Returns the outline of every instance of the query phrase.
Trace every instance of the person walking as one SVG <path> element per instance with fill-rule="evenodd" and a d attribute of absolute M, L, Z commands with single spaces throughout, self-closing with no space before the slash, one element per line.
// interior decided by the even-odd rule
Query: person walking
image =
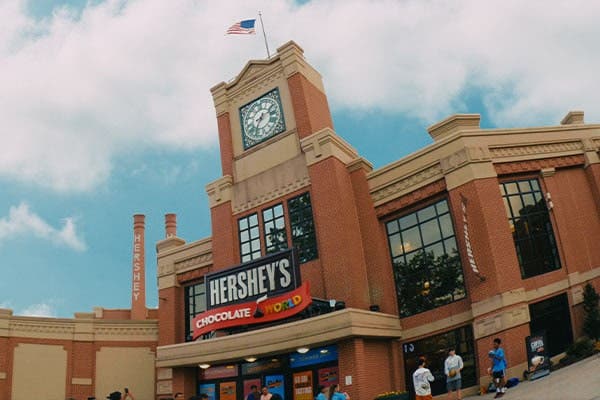
<path fill-rule="evenodd" d="M 431 387 L 430 382 L 433 382 L 435 379 L 430 370 L 426 368 L 426 362 L 425 358 L 421 357 L 418 361 L 418 368 L 413 374 L 413 382 L 416 396 L 416 400 L 432 400 Z"/>
<path fill-rule="evenodd" d="M 315 400 L 327 400 L 327 394 L 326 396 L 327 387 L 323 386 L 324 385 L 319 385 L 318 388 L 318 393 L 316 397 L 315 396 Z"/>
<path fill-rule="evenodd" d="M 448 356 L 444 363 L 444 370 L 446 377 L 447 389 L 448 393 L 447 397 L 449 400 L 452 399 L 452 392 L 456 390 L 457 396 L 457 400 L 461 400 L 462 398 L 461 388 L 462 384 L 461 375 L 461 371 L 464 366 L 462 358 L 458 355 L 457 356 L 454 347 L 450 347 L 448 351 Z"/>
<path fill-rule="evenodd" d="M 339 384 L 333 384 L 333 385 L 329 387 L 329 400 L 348 400 L 350 399 L 349 395 L 345 392 L 341 392 L 341 389 Z"/>
<path fill-rule="evenodd" d="M 494 398 L 499 398 L 503 396 L 506 391 L 505 371 L 507 367 L 507 364 L 504 351 L 500 346 L 501 344 L 501 338 L 495 338 L 493 342 L 493 350 L 489 351 L 488 355 L 492 362 L 492 366 L 488 368 L 488 373 L 491 372 L 494 383 L 496 387 L 496 394 Z"/>
<path fill-rule="evenodd" d="M 273 396 L 273 394 L 269 392 L 269 390 L 267 386 L 264 386 L 262 389 L 261 393 L 260 400 L 271 400 L 271 399 Z"/>
<path fill-rule="evenodd" d="M 122 400 L 135 400 L 135 399 L 133 395 L 129 390 L 128 388 L 124 388 L 124 392 L 125 394 L 122 398 Z"/>
<path fill-rule="evenodd" d="M 251 392 L 247 395 L 246 400 L 260 400 L 261 394 L 261 393 L 258 389 L 257 385 L 251 385 Z"/>

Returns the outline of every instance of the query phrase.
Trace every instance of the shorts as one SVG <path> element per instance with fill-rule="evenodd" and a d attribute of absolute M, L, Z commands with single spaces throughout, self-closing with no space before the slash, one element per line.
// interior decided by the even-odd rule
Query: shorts
<path fill-rule="evenodd" d="M 461 379 L 455 379 L 457 380 L 449 381 L 447 383 L 447 388 L 448 392 L 460 390 L 462 386 L 462 384 Z"/>
<path fill-rule="evenodd" d="M 427 394 L 429 395 L 416 395 L 415 400 L 431 400 L 433 399 L 431 394 Z"/>
<path fill-rule="evenodd" d="M 492 375 L 494 379 L 500 379 L 504 378 L 504 371 L 493 371 Z"/>

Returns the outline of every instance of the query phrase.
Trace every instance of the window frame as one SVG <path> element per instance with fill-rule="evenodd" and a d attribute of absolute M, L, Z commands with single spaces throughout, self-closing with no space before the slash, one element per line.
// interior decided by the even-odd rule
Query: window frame
<path fill-rule="evenodd" d="M 191 282 L 185 284 L 184 289 L 183 295 L 184 299 L 185 329 L 185 342 L 192 341 L 192 335 L 193 331 L 192 326 L 192 320 L 198 315 L 206 311 L 206 289 L 205 280 Z M 195 298 L 203 297 L 204 301 L 204 310 L 198 311 L 200 312 L 195 312 L 196 304 Z M 194 289 L 194 293 L 193 296 L 190 296 L 190 291 L 193 288 L 197 288 L 199 286 L 203 286 L 204 290 L 203 292 L 196 293 L 196 289 Z M 191 312 L 191 299 L 194 299 L 194 312 Z"/>
<path fill-rule="evenodd" d="M 319 258 L 318 241 L 312 202 L 310 190 L 286 199 L 287 211 L 287 216 L 289 220 L 290 232 L 289 231 L 290 240 L 289 242 L 292 247 L 296 247 L 298 251 L 298 259 L 300 264 L 306 263 Z M 304 259 L 303 254 L 306 250 L 294 245 L 302 238 L 304 238 L 309 235 L 305 233 L 301 236 L 294 237 L 294 227 L 292 223 L 292 213 L 290 203 L 304 196 L 308 196 L 308 199 L 310 206 L 294 211 L 296 214 L 308 210 L 310 211 L 311 221 L 311 230 L 314 246 L 311 246 L 311 251 L 315 250 L 311 258 Z"/>
<path fill-rule="evenodd" d="M 543 179 L 536 175 L 529 175 L 506 177 L 499 181 L 499 190 L 512 239 L 522 279 L 527 279 L 561 270 L 564 264 L 561 255 L 559 241 L 552 215 L 548 207 Z M 536 218 L 544 218 L 544 233 L 540 235 L 530 235 L 519 237 L 515 221 L 524 218 L 526 231 L 530 229 L 529 221 Z M 534 201 L 533 206 L 539 204 L 543 205 L 542 210 L 520 216 L 514 212 L 511 198 L 518 198 L 522 207 L 517 212 L 528 206 L 524 199 L 526 195 L 531 195 Z M 533 253 L 543 254 L 543 258 L 532 259 L 523 262 L 523 250 L 521 243 L 529 242 Z M 535 267 L 527 272 L 526 268 L 537 260 L 543 263 L 554 257 L 554 267 L 544 269 Z M 544 237 L 546 249 L 550 249 L 554 254 L 548 255 L 544 252 L 538 252 L 535 241 L 540 239 Z M 517 192 L 509 193 L 506 187 L 509 184 L 516 184 Z M 521 191 L 520 182 L 528 182 L 530 190 L 526 191 Z M 537 190 L 532 186 L 531 181 L 537 182 Z M 535 193 L 539 193 L 539 200 L 536 199 Z"/>
<path fill-rule="evenodd" d="M 467 297 L 466 275 L 464 271 L 464 265 L 450 200 L 447 196 L 437 196 L 424 202 L 417 203 L 403 209 L 382 221 L 384 233 L 386 237 L 396 292 L 400 319 L 410 317 L 445 306 L 452 303 L 463 300 Z M 458 273 L 461 277 L 462 285 L 461 289 L 463 293 L 456 297 L 454 293 L 448 293 L 452 300 L 437 304 L 432 304 L 427 308 L 413 312 L 406 311 L 406 307 L 403 303 L 405 299 L 400 292 L 399 287 L 400 282 L 397 281 L 397 271 L 396 262 L 408 263 L 416 256 L 422 255 L 427 249 L 441 244 L 443 253 L 439 256 L 456 257 L 458 264 Z M 404 251 L 403 232 L 417 228 L 421 246 L 409 251 Z M 436 221 L 439 235 L 439 239 L 424 243 L 421 226 L 432 222 Z M 402 249 L 401 253 L 394 255 L 391 237 L 398 234 Z M 447 216 L 453 234 L 446 236 L 440 220 Z M 419 213 L 431 207 L 434 209 L 434 215 L 420 221 Z M 400 226 L 400 220 L 414 216 L 415 221 L 404 228 Z M 421 274 L 431 276 L 436 272 L 432 267 L 422 271 Z M 446 210 L 441 213 L 438 209 L 438 205 L 444 202 L 446 203 Z M 395 222 L 398 229 L 390 233 L 388 226 Z M 451 252 L 452 246 L 447 249 L 447 243 L 452 240 L 456 253 Z M 428 287 L 425 296 L 432 288 Z M 438 300 L 436 297 L 431 300 Z M 407 255 L 411 256 L 410 260 Z"/>
<path fill-rule="evenodd" d="M 239 242 L 240 261 L 243 263 L 248 262 L 263 256 L 263 247 L 261 237 L 261 223 L 260 216 L 258 211 L 255 211 L 237 219 L 238 244 Z M 244 254 L 243 249 L 244 244 L 248 244 L 250 252 Z M 257 228 L 258 232 L 256 237 L 253 237 L 251 233 L 253 228 Z M 248 231 L 248 240 L 242 240 L 243 232 Z M 256 225 L 251 225 L 250 220 L 254 215 L 256 218 Z M 252 244 L 258 238 L 258 249 L 255 249 Z M 246 220 L 246 228 L 242 229 L 241 224 L 242 220 Z M 244 259 L 245 256 L 249 256 L 249 259 Z M 258 252 L 258 256 L 256 256 L 257 250 Z"/>

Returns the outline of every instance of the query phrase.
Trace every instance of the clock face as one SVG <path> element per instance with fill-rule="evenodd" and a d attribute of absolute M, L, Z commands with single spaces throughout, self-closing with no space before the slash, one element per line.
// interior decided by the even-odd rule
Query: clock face
<path fill-rule="evenodd" d="M 281 103 L 278 89 L 274 89 L 266 94 L 240 108 L 240 117 L 242 128 L 242 133 L 245 150 L 279 133 L 285 131 L 285 124 L 283 116 Z"/>

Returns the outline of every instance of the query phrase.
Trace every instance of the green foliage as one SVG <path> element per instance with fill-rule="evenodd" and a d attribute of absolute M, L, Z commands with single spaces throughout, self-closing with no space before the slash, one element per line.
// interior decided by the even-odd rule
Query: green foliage
<path fill-rule="evenodd" d="M 401 316 L 408 316 L 429 310 L 451 302 L 465 296 L 464 282 L 460 260 L 456 251 L 452 255 L 444 254 L 436 258 L 432 252 L 418 252 L 407 262 L 397 262 L 394 266 L 394 272 L 397 292 L 400 300 Z"/>
<path fill-rule="evenodd" d="M 597 340 L 600 338 L 600 308 L 599 306 L 600 296 L 591 284 L 587 283 L 585 286 L 583 296 L 583 306 L 585 314 L 584 318 L 583 329 L 584 333 L 590 338 Z"/>
<path fill-rule="evenodd" d="M 572 344 L 568 346 L 566 351 L 567 355 L 571 358 L 577 359 L 586 357 L 592 355 L 594 351 L 594 342 L 589 339 L 584 337 L 577 340 Z"/>

